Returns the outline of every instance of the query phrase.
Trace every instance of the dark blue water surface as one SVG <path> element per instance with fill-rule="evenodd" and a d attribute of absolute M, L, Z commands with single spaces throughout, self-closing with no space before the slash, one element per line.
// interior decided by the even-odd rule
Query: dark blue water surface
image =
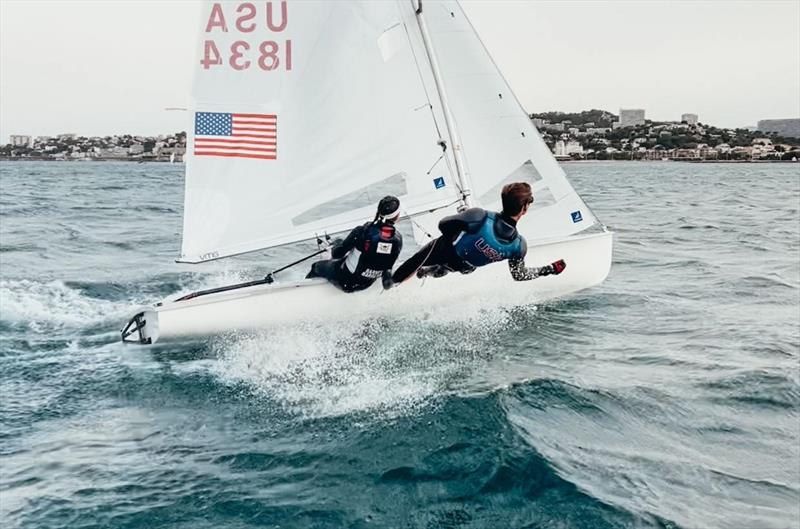
<path fill-rule="evenodd" d="M 118 344 L 118 330 L 135 306 L 174 293 L 254 277 L 303 253 L 307 248 L 282 249 L 195 267 L 175 264 L 181 230 L 182 165 L 90 163 L 1 163 L 0 231 L 2 278 L 0 284 L 0 525 L 5 528 L 219 528 L 279 527 L 284 528 L 797 528 L 800 516 L 800 164 L 591 163 L 565 166 L 574 184 L 598 215 L 618 233 L 612 274 L 603 285 L 553 303 L 488 313 L 448 307 L 444 318 L 421 307 L 419 317 L 286 329 L 278 333 L 148 349 Z"/>

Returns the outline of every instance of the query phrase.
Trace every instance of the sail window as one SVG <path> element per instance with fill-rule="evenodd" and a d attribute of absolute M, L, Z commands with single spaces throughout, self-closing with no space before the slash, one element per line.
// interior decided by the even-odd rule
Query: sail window
<path fill-rule="evenodd" d="M 395 54 L 406 46 L 407 40 L 403 27 L 399 22 L 385 31 L 378 37 L 377 42 L 381 55 L 382 59 L 384 63 L 388 62 Z"/>
<path fill-rule="evenodd" d="M 479 198 L 480 204 L 486 205 L 494 203 L 499 201 L 502 188 L 507 184 L 514 182 L 527 182 L 533 187 L 535 183 L 541 181 L 542 177 L 529 159 L 523 164 L 512 172 L 506 177 L 482 194 Z M 538 191 L 537 193 L 537 201 L 538 199 Z"/>
<path fill-rule="evenodd" d="M 293 225 L 297 226 L 309 223 L 371 205 L 376 206 L 379 200 L 386 195 L 393 195 L 399 197 L 408 194 L 407 175 L 403 172 L 391 176 L 383 180 L 360 189 L 340 196 L 327 202 L 323 203 L 303 212 L 292 219 Z"/>
<path fill-rule="evenodd" d="M 545 187 L 541 189 L 534 190 L 534 201 L 530 208 L 531 211 L 547 207 L 551 205 L 555 204 L 556 201 L 554 196 L 548 187 Z"/>

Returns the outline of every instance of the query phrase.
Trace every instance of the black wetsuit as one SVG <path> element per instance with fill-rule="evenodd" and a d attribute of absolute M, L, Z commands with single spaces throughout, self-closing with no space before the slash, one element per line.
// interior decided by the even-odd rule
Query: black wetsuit
<path fill-rule="evenodd" d="M 432 241 L 423 247 L 414 255 L 397 268 L 392 278 L 395 283 L 401 282 L 423 267 L 440 266 L 452 271 L 463 273 L 470 273 L 476 268 L 457 254 L 455 244 L 458 237 L 463 233 L 473 234 L 482 228 L 487 220 L 487 211 L 480 208 L 471 208 L 455 215 L 445 217 L 438 223 L 442 236 Z M 514 257 L 508 258 L 511 275 L 517 282 L 533 279 L 539 275 L 537 268 L 526 268 L 524 261 L 527 250 L 526 240 L 516 231 L 516 221 L 510 217 L 501 213 L 496 213 L 493 225 L 494 235 L 498 240 L 509 242 L 519 239 L 519 251 Z"/>
<path fill-rule="evenodd" d="M 359 226 L 353 229 L 345 240 L 332 247 L 332 259 L 320 261 L 313 264 L 307 278 L 323 277 L 347 293 L 366 289 L 384 274 L 389 274 L 402 248 L 402 236 L 395 228 L 393 223 L 377 221 Z"/>

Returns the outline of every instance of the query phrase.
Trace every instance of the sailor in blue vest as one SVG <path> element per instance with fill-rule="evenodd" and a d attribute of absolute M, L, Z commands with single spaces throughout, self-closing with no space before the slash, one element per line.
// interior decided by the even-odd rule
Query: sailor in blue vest
<path fill-rule="evenodd" d="M 507 259 L 512 277 L 517 281 L 524 281 L 551 274 L 559 274 L 566 268 L 566 262 L 560 260 L 543 267 L 526 267 L 524 261 L 527 250 L 526 240 L 515 230 L 518 220 L 527 213 L 528 208 L 533 201 L 533 194 L 529 183 L 519 182 L 504 186 L 501 193 L 503 211 L 499 213 L 489 212 L 479 208 L 472 208 L 442 219 L 438 225 L 442 236 L 430 242 L 400 266 L 394 273 L 391 281 L 383 281 L 384 288 L 389 288 L 395 283 L 400 283 L 415 273 L 420 277 L 430 276 L 439 277 L 453 271 L 465 274 L 474 271 L 478 267 Z"/>
<path fill-rule="evenodd" d="M 346 292 L 354 292 L 368 288 L 380 277 L 384 276 L 384 282 L 391 280 L 391 270 L 402 248 L 402 237 L 394 225 L 400 214 L 400 200 L 393 196 L 386 196 L 379 202 L 375 218 L 372 222 L 354 228 L 344 240 L 336 240 L 331 250 L 331 259 L 315 262 L 306 278 L 322 277 L 327 279 L 336 286 Z"/>

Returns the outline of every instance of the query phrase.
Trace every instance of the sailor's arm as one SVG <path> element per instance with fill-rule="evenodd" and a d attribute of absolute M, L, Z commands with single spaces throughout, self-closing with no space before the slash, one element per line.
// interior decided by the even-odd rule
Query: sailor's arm
<path fill-rule="evenodd" d="M 482 223 L 486 215 L 486 211 L 479 208 L 472 208 L 453 215 L 448 216 L 441 219 L 438 225 L 440 232 L 446 237 L 454 237 L 465 231 L 469 232 L 477 224 Z"/>
<path fill-rule="evenodd" d="M 332 258 L 337 259 L 344 257 L 348 252 L 354 248 L 363 236 L 363 226 L 358 226 L 353 229 L 343 241 L 335 242 L 331 250 Z"/>
<path fill-rule="evenodd" d="M 551 275 L 558 275 L 566 268 L 566 264 L 564 260 L 559 260 L 542 267 L 527 267 L 525 264 L 525 256 L 527 252 L 527 244 L 523 237 L 522 242 L 520 256 L 508 260 L 510 273 L 515 281 L 528 281 L 542 276 Z"/>
<path fill-rule="evenodd" d="M 529 267 L 525 266 L 524 259 L 512 259 L 508 261 L 511 274 L 515 281 L 526 281 L 547 275 L 556 275 L 562 272 L 566 266 L 565 260 L 560 260 L 548 265 L 541 267 Z"/>
<path fill-rule="evenodd" d="M 382 280 L 383 288 L 387 290 L 393 287 L 394 283 L 392 279 L 392 269 L 401 252 L 403 243 L 402 236 L 399 232 L 396 232 L 397 242 L 393 246 L 389 267 L 382 272 Z"/>

